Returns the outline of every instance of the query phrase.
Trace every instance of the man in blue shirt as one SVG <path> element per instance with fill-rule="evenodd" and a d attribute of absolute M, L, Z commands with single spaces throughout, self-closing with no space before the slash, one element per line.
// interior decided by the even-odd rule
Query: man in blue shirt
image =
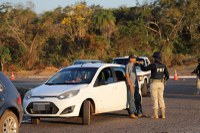
<path fill-rule="evenodd" d="M 135 115 L 137 115 L 137 109 L 136 111 L 135 101 L 134 94 L 136 90 L 139 90 L 137 76 L 136 77 L 136 72 L 135 65 L 134 65 L 136 62 L 136 56 L 132 55 L 130 55 L 129 58 L 129 62 L 126 66 L 126 70 L 125 74 L 127 83 L 128 88 L 127 86 L 128 99 L 129 107 L 129 111 L 128 109 L 131 118 L 135 119 L 139 118 Z"/>

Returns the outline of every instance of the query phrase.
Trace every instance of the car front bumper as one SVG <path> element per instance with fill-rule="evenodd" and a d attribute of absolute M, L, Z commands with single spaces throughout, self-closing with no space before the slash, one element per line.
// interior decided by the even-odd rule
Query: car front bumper
<path fill-rule="evenodd" d="M 48 98 L 42 98 L 44 99 L 38 98 L 31 98 L 28 100 L 24 100 L 23 105 L 24 111 L 28 116 L 35 117 L 72 117 L 79 116 L 79 114 L 82 102 L 77 100 L 76 98 L 72 98 L 64 99 L 61 100 L 56 97 L 50 97 L 52 98 L 46 97 Z"/>

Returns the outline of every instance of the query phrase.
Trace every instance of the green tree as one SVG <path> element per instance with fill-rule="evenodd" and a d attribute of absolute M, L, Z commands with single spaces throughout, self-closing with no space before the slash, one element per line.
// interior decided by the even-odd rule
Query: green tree
<path fill-rule="evenodd" d="M 39 58 L 38 56 L 38 52 L 41 51 L 42 48 L 46 40 L 47 36 L 47 34 L 45 34 L 46 22 L 45 23 L 41 23 L 38 21 L 37 14 L 30 10 L 29 8 L 25 9 L 21 9 L 21 7 L 20 6 L 15 9 L 10 10 L 7 14 L 6 17 L 5 22 L 7 29 L 7 39 L 8 37 L 11 42 L 11 40 L 15 40 L 16 41 L 15 44 L 19 45 L 19 46 L 23 53 L 21 62 L 20 62 L 23 67 L 27 69 L 32 69 Z"/>
<path fill-rule="evenodd" d="M 11 57 L 10 50 L 5 46 L 1 45 L 0 48 L 0 54 L 1 66 L 1 70 L 3 73 L 4 69 L 4 64 L 9 61 L 11 61 Z"/>
<path fill-rule="evenodd" d="M 78 3 L 78 4 L 70 6 L 65 8 L 66 14 L 66 15 L 62 21 L 63 22 L 61 22 L 64 27 L 66 31 L 67 36 L 68 36 L 74 43 L 77 39 L 79 43 L 79 41 L 84 38 L 88 31 L 89 27 L 91 23 L 91 17 L 93 13 L 93 10 L 91 8 L 87 7 L 86 3 Z"/>
<path fill-rule="evenodd" d="M 116 29 L 116 25 L 115 24 L 116 20 L 112 12 L 113 11 L 107 10 L 102 10 L 98 12 L 94 15 L 93 20 L 94 25 L 95 29 L 100 30 L 101 34 L 105 36 L 109 43 L 110 43 L 110 39 L 112 34 L 115 30 Z"/>

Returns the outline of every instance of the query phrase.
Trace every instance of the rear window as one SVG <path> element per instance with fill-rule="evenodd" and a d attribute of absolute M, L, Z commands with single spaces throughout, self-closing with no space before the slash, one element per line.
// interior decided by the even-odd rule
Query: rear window
<path fill-rule="evenodd" d="M 113 62 L 115 64 L 119 64 L 124 65 L 128 64 L 129 60 L 128 58 L 123 58 L 125 59 L 114 59 Z"/>
<path fill-rule="evenodd" d="M 117 80 L 117 82 L 121 81 L 125 81 L 125 69 L 120 67 L 116 67 L 112 69 L 114 70 Z"/>

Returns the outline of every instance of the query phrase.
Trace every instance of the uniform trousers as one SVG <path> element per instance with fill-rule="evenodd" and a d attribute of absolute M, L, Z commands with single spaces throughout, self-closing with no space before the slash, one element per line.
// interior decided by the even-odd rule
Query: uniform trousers
<path fill-rule="evenodd" d="M 197 88 L 197 94 L 200 94 L 200 77 L 198 75 L 197 78 L 196 82 Z"/>
<path fill-rule="evenodd" d="M 150 89 L 151 97 L 153 105 L 153 109 L 160 109 L 158 108 L 165 109 L 165 107 L 166 109 L 163 95 L 164 93 L 164 83 L 160 80 L 153 80 L 150 85 Z"/>

